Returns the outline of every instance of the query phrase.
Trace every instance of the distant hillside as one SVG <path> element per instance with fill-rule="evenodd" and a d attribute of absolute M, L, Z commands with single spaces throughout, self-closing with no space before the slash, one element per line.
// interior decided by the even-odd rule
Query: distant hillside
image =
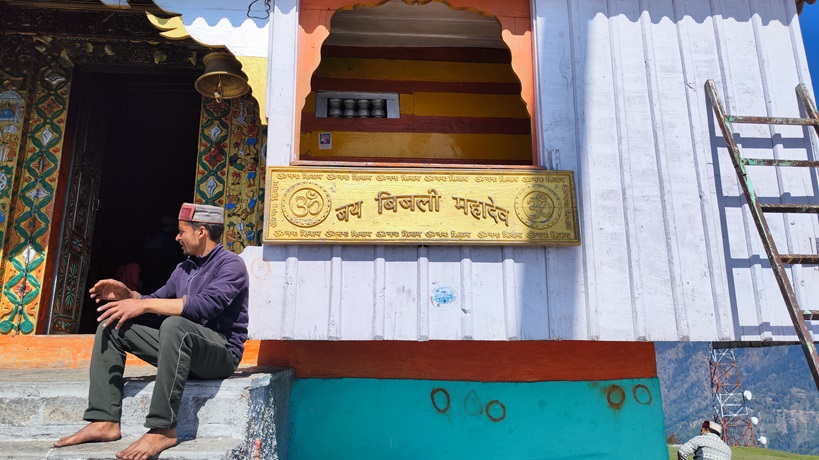
<path fill-rule="evenodd" d="M 747 405 L 750 412 L 761 420 L 755 432 L 767 436 L 771 448 L 802 454 L 819 454 L 819 392 L 814 385 L 800 346 L 780 346 L 774 347 L 737 349 L 736 356 L 744 389 L 753 392 L 753 399 Z M 667 433 L 675 435 L 683 441 L 697 434 L 699 425 L 704 418 L 711 418 L 713 414 L 711 401 L 707 343 L 656 343 L 658 374 L 661 386 Z"/>

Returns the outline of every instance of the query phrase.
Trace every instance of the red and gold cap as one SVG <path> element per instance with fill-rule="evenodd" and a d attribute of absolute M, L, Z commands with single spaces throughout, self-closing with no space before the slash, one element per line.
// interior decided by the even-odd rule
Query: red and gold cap
<path fill-rule="evenodd" d="M 216 206 L 200 204 L 183 203 L 179 213 L 178 220 L 189 222 L 196 222 L 222 224 L 224 223 L 224 209 L 220 207 Z"/>

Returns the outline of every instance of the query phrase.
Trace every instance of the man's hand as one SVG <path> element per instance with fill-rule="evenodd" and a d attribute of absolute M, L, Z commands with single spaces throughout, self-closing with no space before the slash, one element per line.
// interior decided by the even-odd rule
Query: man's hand
<path fill-rule="evenodd" d="M 115 322 L 114 328 L 119 329 L 127 320 L 138 317 L 146 312 L 147 303 L 146 300 L 125 298 L 127 299 L 114 301 L 101 306 L 96 310 L 102 314 L 98 317 L 98 322 L 102 322 L 105 325 Z"/>
<path fill-rule="evenodd" d="M 96 300 L 98 304 L 101 300 L 116 301 L 131 298 L 131 290 L 123 283 L 119 281 L 111 279 L 106 279 L 98 281 L 89 291 L 91 298 Z"/>

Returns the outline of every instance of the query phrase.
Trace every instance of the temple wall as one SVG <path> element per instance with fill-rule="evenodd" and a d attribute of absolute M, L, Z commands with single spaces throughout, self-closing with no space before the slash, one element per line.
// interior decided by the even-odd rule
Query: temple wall
<path fill-rule="evenodd" d="M 576 172 L 582 230 L 581 247 L 287 246 L 271 244 L 244 254 L 256 279 L 254 315 L 268 320 L 255 323 L 253 334 L 259 338 L 440 339 L 712 340 L 793 341 L 792 328 L 742 197 L 703 88 L 706 79 L 714 79 L 730 112 L 755 115 L 800 116 L 793 87 L 809 79 L 794 6 L 790 0 L 702 2 L 571 2 L 539 0 L 532 2 L 531 27 L 504 27 L 504 37 L 532 29 L 537 95 L 534 108 L 538 166 Z M 19 127 L 3 165 L 6 181 L 0 197 L 4 225 L 2 331 L 36 331 L 43 287 L 65 121 L 71 67 L 42 41 L 32 59 L 15 64 L 29 73 L 9 79 L 24 98 L 26 123 Z M 225 205 L 229 218 L 226 244 L 237 252 L 259 242 L 263 196 L 262 164 L 289 165 L 296 157 L 296 114 L 308 108 L 298 97 L 294 79 L 271 79 L 267 104 L 276 120 L 273 137 L 266 139 L 251 99 L 230 102 L 229 108 L 204 105 L 196 201 Z M 814 159 L 814 142 L 806 129 L 742 126 L 736 135 L 747 156 Z M 278 59 L 293 54 L 299 38 L 299 8 L 285 0 L 272 4 L 270 60 L 277 64 L 270 77 L 296 76 L 299 59 Z M 808 172 L 750 169 L 762 200 L 816 201 L 816 178 Z M 817 224 L 807 216 L 787 215 L 770 219 L 773 235 L 783 253 L 816 253 Z M 819 273 L 814 267 L 795 266 L 791 271 L 802 307 L 814 310 Z M 458 308 L 442 310 L 427 300 L 441 283 L 455 287 Z M 521 21 L 517 11 L 501 23 Z M 306 12 L 318 14 L 312 2 Z"/>
<path fill-rule="evenodd" d="M 294 384 L 290 398 L 291 437 L 289 459 L 336 458 L 425 458 L 448 457 L 473 458 L 542 458 L 552 455 L 570 458 L 619 459 L 626 451 L 631 458 L 659 459 L 667 456 L 659 383 L 657 378 L 586 382 L 493 383 L 454 381 L 349 379 L 298 379 Z"/>
<path fill-rule="evenodd" d="M 551 1 L 535 2 L 542 152 L 544 165 L 577 171 L 584 244 L 577 250 L 558 250 L 554 255 L 555 265 L 572 268 L 549 281 L 576 280 L 585 296 L 577 299 L 601 337 L 627 335 L 639 340 L 693 340 L 796 341 L 792 325 L 744 199 L 703 85 L 713 78 L 730 114 L 802 117 L 794 89 L 801 81 L 811 88 L 794 1 L 786 0 L 755 1 L 567 2 Z M 746 157 L 801 159 L 815 159 L 815 139 L 807 128 L 735 125 L 736 138 Z M 751 168 L 749 172 L 761 201 L 817 203 L 816 174 L 805 168 Z M 783 253 L 816 253 L 817 221 L 812 215 L 767 215 L 777 245 Z M 796 266 L 790 271 L 802 308 L 816 308 L 817 268 Z"/>
<path fill-rule="evenodd" d="M 809 80 L 794 3 L 789 0 L 703 2 L 587 2 L 539 0 L 532 3 L 536 77 L 537 165 L 576 172 L 582 234 L 580 247 L 486 247 L 287 245 L 268 244 L 243 253 L 252 273 L 252 336 L 263 339 L 422 340 L 433 339 L 536 340 L 732 341 L 795 341 L 791 324 L 740 191 L 704 90 L 705 81 L 714 78 L 730 111 L 750 115 L 800 116 L 794 86 Z M 298 72 L 291 53 L 299 37 L 299 10 L 283 0 L 272 9 L 270 59 L 277 63 L 268 101 L 271 118 L 293 112 L 302 105 L 292 79 Z M 807 129 L 744 126 L 737 131 L 747 156 L 814 159 L 814 143 Z M 762 200 L 816 201 L 816 178 L 807 172 L 752 170 Z M 806 216 L 790 215 L 769 218 L 776 242 L 789 253 L 816 253 L 817 223 Z M 291 123 L 271 126 L 268 165 L 290 165 L 297 143 Z M 816 309 L 817 269 L 797 266 L 792 271 L 803 308 Z M 442 309 L 430 297 L 441 283 L 453 287 L 458 297 L 452 308 Z"/>

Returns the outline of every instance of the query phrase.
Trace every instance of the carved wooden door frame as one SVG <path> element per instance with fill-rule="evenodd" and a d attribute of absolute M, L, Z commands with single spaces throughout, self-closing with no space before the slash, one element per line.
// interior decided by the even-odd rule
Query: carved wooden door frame
<path fill-rule="evenodd" d="M 74 84 L 79 85 L 72 95 L 72 102 L 76 108 L 69 121 L 68 130 L 73 141 L 65 148 L 68 158 L 64 157 L 66 169 L 65 186 L 57 197 L 64 200 L 61 215 L 58 242 L 52 242 L 51 247 L 56 249 L 57 257 L 52 282 L 46 333 L 75 333 L 79 328 L 91 252 L 94 224 L 96 216 L 101 170 L 105 149 L 106 120 L 105 111 L 100 109 L 105 103 L 106 93 L 95 85 L 90 74 L 82 75 L 78 79 L 75 75 Z"/>

